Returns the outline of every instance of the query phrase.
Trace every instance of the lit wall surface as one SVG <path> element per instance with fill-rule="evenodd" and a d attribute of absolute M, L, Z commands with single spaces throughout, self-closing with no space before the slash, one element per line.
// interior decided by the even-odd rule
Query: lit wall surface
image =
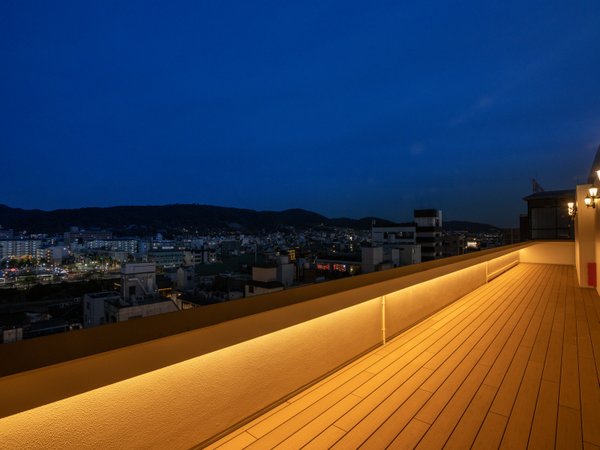
<path fill-rule="evenodd" d="M 0 443 L 8 448 L 45 448 L 57 446 L 76 448 L 118 448 L 187 448 L 204 440 L 246 417 L 249 411 L 260 411 L 290 393 L 290 386 L 303 386 L 307 377 L 317 378 L 322 371 L 329 372 L 332 361 L 354 357 L 353 353 L 362 351 L 376 343 L 379 337 L 377 324 L 379 312 L 375 301 L 368 301 L 359 305 L 270 334 L 234 345 L 214 352 L 8 417 L 0 420 Z M 339 339 L 352 343 L 352 347 L 340 347 L 335 343 Z"/>
<path fill-rule="evenodd" d="M 511 268 L 521 260 L 522 251 L 532 249 L 530 245 L 514 246 L 467 257 L 449 258 L 443 262 L 394 271 L 397 276 L 354 277 L 350 289 L 336 289 L 326 285 L 320 286 L 322 296 L 203 327 L 5 376 L 0 379 L 0 448 L 53 448 L 57 447 L 98 448 L 188 448 L 221 433 L 284 399 L 383 342 L 382 327 L 386 337 L 391 337 L 485 283 L 491 275 Z M 543 256 L 547 263 L 564 263 L 564 253 L 574 252 L 573 243 L 538 243 L 539 251 L 527 254 L 529 259 Z M 286 301 L 285 292 L 267 295 L 269 301 Z M 99 327 L 107 332 L 116 328 Z"/>

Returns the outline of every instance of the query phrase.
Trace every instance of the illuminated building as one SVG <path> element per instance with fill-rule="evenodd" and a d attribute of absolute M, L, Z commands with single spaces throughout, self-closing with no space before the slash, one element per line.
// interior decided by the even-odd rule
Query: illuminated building
<path fill-rule="evenodd" d="M 112 239 L 112 233 L 108 231 L 100 230 L 83 230 L 76 227 L 72 227 L 70 231 L 64 233 L 65 245 L 69 246 L 73 244 L 83 243 L 94 240 L 107 240 Z"/>
<path fill-rule="evenodd" d="M 372 227 L 372 246 L 361 248 L 362 264 L 362 273 L 368 273 L 405 265 L 415 264 L 421 262 L 421 245 L 417 243 L 417 225 L 414 223 L 383 227 Z"/>
<path fill-rule="evenodd" d="M 414 210 L 414 218 L 416 225 L 416 242 L 421 245 L 421 253 L 423 261 L 429 261 L 441 258 L 443 257 L 442 228 L 442 211 L 433 209 Z"/>
<path fill-rule="evenodd" d="M 84 328 L 93 327 L 106 324 L 110 322 L 107 316 L 106 307 L 106 301 L 120 302 L 121 298 L 118 293 L 111 291 L 103 292 L 85 294 L 83 297 Z"/>
<path fill-rule="evenodd" d="M 252 269 L 252 279 L 246 283 L 244 295 L 247 297 L 280 291 L 287 287 L 291 286 L 294 280 L 295 271 L 294 264 L 289 262 L 288 256 L 279 256 L 275 265 L 267 267 L 254 266 Z"/>
<path fill-rule="evenodd" d="M 135 302 L 146 297 L 151 297 L 155 296 L 157 292 L 156 279 L 156 265 L 153 263 L 129 263 L 122 266 L 121 271 L 121 283 L 120 287 L 121 293 L 121 297 L 126 301 L 130 301 Z"/>
<path fill-rule="evenodd" d="M 186 258 L 185 257 L 186 255 L 184 250 L 178 250 L 174 249 L 170 250 L 164 249 L 159 250 L 149 250 L 147 256 L 149 261 L 154 262 L 158 267 L 171 268 L 177 267 L 184 263 Z"/>
<path fill-rule="evenodd" d="M 179 307 L 169 299 L 160 297 L 156 282 L 155 263 L 129 263 L 122 266 L 121 272 L 120 293 L 114 292 L 103 292 L 88 294 L 83 296 L 84 327 L 88 328 L 110 323 L 123 322 L 128 320 L 142 318 L 177 311 Z"/>
<path fill-rule="evenodd" d="M 361 273 L 361 262 L 357 260 L 344 259 L 343 257 L 336 259 L 331 258 L 317 258 L 315 265 L 318 271 L 342 274 L 356 275 Z"/>
<path fill-rule="evenodd" d="M 120 252 L 125 252 L 129 254 L 134 254 L 138 253 L 139 249 L 139 240 L 135 239 L 93 239 L 85 243 L 85 248 L 96 250 L 106 250 Z"/>
<path fill-rule="evenodd" d="M 531 239 L 573 239 L 573 234 L 571 228 L 571 220 L 564 205 L 575 199 L 575 190 L 562 190 L 560 191 L 543 191 L 531 194 L 523 199 L 527 201 L 528 213 L 528 230 Z"/>
<path fill-rule="evenodd" d="M 26 257 L 36 257 L 39 249 L 40 249 L 43 241 L 36 239 L 2 239 L 0 242 L 0 259 L 10 258 L 15 257 L 15 258 Z"/>

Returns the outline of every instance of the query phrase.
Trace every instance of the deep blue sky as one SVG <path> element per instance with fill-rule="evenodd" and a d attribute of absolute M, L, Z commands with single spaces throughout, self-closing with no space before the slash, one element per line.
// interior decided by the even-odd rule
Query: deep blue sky
<path fill-rule="evenodd" d="M 600 140 L 600 1 L 585 1 L 357 1 L 273 2 L 225 1 L 49 1 L 3 0 L 0 4 L 0 146 L 2 170 L 0 202 L 14 207 L 47 209 L 136 204 L 198 203 L 268 210 L 301 207 L 333 217 L 379 216 L 394 220 L 409 220 L 414 208 L 443 208 L 445 218 L 488 222 L 503 226 L 516 225 L 533 176 L 548 190 L 570 188 L 585 180 Z"/>

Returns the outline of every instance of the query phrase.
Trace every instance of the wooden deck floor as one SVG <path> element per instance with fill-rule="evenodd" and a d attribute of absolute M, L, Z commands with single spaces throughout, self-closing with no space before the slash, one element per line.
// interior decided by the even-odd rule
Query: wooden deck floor
<path fill-rule="evenodd" d="M 218 449 L 373 448 L 523 448 L 600 448 L 600 299 L 594 290 L 577 288 L 574 268 L 568 266 L 521 264 L 402 334 L 391 341 L 210 446 Z"/>

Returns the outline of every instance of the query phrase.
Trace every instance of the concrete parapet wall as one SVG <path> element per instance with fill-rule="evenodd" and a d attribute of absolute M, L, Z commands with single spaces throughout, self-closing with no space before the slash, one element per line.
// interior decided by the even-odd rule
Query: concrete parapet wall
<path fill-rule="evenodd" d="M 575 266 L 575 243 L 572 241 L 543 241 L 527 247 L 520 250 L 520 261 L 525 263 L 554 264 Z"/>

